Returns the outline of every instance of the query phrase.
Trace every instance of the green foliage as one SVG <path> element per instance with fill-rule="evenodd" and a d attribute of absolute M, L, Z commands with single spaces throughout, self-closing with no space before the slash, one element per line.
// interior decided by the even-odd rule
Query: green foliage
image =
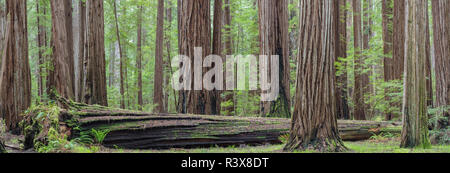
<path fill-rule="evenodd" d="M 93 135 L 96 142 L 96 143 L 101 144 L 102 144 L 105 138 L 108 134 L 110 131 L 109 129 L 99 130 L 95 129 L 91 129 L 91 134 Z"/>

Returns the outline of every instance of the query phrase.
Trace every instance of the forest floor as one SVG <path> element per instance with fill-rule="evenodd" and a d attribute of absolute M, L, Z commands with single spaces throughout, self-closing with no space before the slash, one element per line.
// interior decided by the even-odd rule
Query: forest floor
<path fill-rule="evenodd" d="M 166 150 L 131 150 L 118 148 L 114 149 L 96 145 L 88 146 L 82 146 L 74 147 L 73 149 L 64 151 L 70 153 L 284 153 L 283 150 L 284 144 L 272 145 L 266 144 L 268 145 L 254 146 L 245 146 L 247 145 L 223 147 L 214 146 L 207 148 L 203 148 L 185 149 L 177 148 Z M 400 148 L 400 141 L 399 137 L 386 137 L 380 135 L 369 140 L 354 142 L 344 142 L 349 149 L 348 153 L 450 153 L 450 145 L 433 145 L 431 149 L 406 149 Z M 8 152 L 11 153 L 32 153 L 36 151 L 30 150 L 25 151 L 20 149 L 21 145 L 20 142 L 24 136 L 15 136 L 7 133 L 6 143 Z M 293 153 L 316 153 L 316 151 L 297 151 Z"/>

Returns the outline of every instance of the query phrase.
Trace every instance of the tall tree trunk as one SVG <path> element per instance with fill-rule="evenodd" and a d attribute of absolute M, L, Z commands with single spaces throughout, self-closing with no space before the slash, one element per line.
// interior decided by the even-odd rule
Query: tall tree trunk
<path fill-rule="evenodd" d="M 433 88 L 431 60 L 432 60 L 431 53 L 431 43 L 430 39 L 431 39 L 429 19 L 428 7 L 428 3 L 426 3 L 426 15 L 425 19 L 426 31 L 425 46 L 426 46 L 425 50 L 426 58 L 426 78 L 427 98 L 427 106 L 432 107 L 434 106 L 433 95 Z"/>
<path fill-rule="evenodd" d="M 213 33 L 212 54 L 222 56 L 222 42 L 223 16 L 224 15 L 223 8 L 223 0 L 214 0 L 214 4 Z M 220 115 L 221 106 L 220 91 L 214 90 L 210 92 L 208 92 L 208 101 L 206 102 L 212 103 L 207 106 L 207 110 L 209 110 L 209 114 L 216 115 Z M 211 68 L 215 67 L 216 65 L 217 64 L 213 64 Z M 214 76 L 214 80 L 218 79 Z"/>
<path fill-rule="evenodd" d="M 393 17 L 393 0 L 383 0 L 382 5 L 382 12 L 383 17 L 382 21 L 383 29 L 383 52 L 385 56 L 383 59 L 384 67 L 384 81 L 387 82 L 394 80 L 394 68 L 396 68 L 394 65 L 394 60 L 391 55 L 392 55 L 393 47 L 392 49 L 393 43 Z M 385 91 L 386 95 L 385 96 L 386 101 L 387 101 L 391 104 L 388 106 L 393 107 L 397 105 L 393 104 L 392 105 L 392 98 L 388 96 L 391 94 L 389 88 L 386 88 Z M 394 117 L 394 113 L 388 109 L 385 113 L 385 118 L 386 120 L 390 120 Z"/>
<path fill-rule="evenodd" d="M 347 58 L 347 17 L 346 0 L 339 0 L 335 4 L 335 23 L 336 39 L 335 37 L 336 45 L 336 61 L 339 61 L 339 58 Z M 344 68 L 343 73 L 339 76 L 337 78 L 336 101 L 337 108 L 338 118 L 345 119 L 350 119 L 349 109 L 348 105 L 347 88 L 347 69 L 346 71 L 347 65 L 345 61 L 342 64 L 342 68 Z"/>
<path fill-rule="evenodd" d="M 73 56 L 71 55 L 73 42 L 72 35 L 72 17 L 67 14 L 71 14 L 72 10 L 71 1 L 51 0 L 52 22 L 52 35 L 53 41 L 52 47 L 53 51 L 52 60 L 51 60 L 53 69 L 50 72 L 48 76 L 48 88 L 50 91 L 50 96 L 53 97 L 53 92 L 57 92 L 60 96 L 69 99 L 74 99 L 74 81 L 73 62 Z"/>
<path fill-rule="evenodd" d="M 407 0 L 405 3 L 405 14 L 408 22 L 405 28 L 405 76 L 404 86 L 403 111 L 403 125 L 401 147 L 405 148 L 416 147 L 422 147 L 426 148 L 430 147 L 430 143 L 428 135 L 428 121 L 426 99 L 427 101 L 426 88 L 426 45 L 424 44 L 426 37 L 426 21 L 427 5 L 427 0 Z"/>
<path fill-rule="evenodd" d="M 432 7 L 434 35 L 435 59 L 436 86 L 436 106 L 440 108 L 439 116 L 447 117 L 447 120 L 441 119 L 437 124 L 436 129 L 443 129 L 447 128 L 450 124 L 450 113 L 449 109 L 450 101 L 450 39 L 450 2 L 447 0 L 432 0 Z"/>
<path fill-rule="evenodd" d="M 83 95 L 84 102 L 88 104 L 96 104 L 104 106 L 108 106 L 107 97 L 106 74 L 105 66 L 106 66 L 105 58 L 104 37 L 104 22 L 103 1 L 93 0 L 87 0 L 86 3 L 87 14 L 86 29 L 87 36 L 86 39 L 87 44 L 86 51 L 86 61 L 85 59 L 86 67 L 86 79 L 84 87 L 85 87 Z"/>
<path fill-rule="evenodd" d="M 395 80 L 403 80 L 404 70 L 405 55 L 404 57 L 405 48 L 404 46 L 405 40 L 405 36 L 404 29 L 406 24 L 405 15 L 405 0 L 394 0 L 394 16 L 393 33 L 395 33 L 393 37 L 393 48 L 394 74 L 393 76 Z"/>
<path fill-rule="evenodd" d="M 3 51 L 3 44 L 5 39 L 6 29 L 6 22 L 7 18 L 6 14 L 5 5 L 2 0 L 2 2 L 0 4 L 0 44 L 0 51 Z M 0 61 L 0 71 L 1 69 L 1 59 Z"/>
<path fill-rule="evenodd" d="M 231 5 L 230 0 L 225 0 L 224 15 L 224 26 L 225 24 L 224 33 L 225 42 L 224 47 L 224 51 L 225 55 L 232 55 L 233 53 L 233 45 L 232 47 L 233 38 L 231 30 L 231 24 L 232 20 L 231 11 Z M 228 104 L 229 106 L 224 108 L 225 115 L 232 115 L 235 111 L 234 91 L 227 91 L 225 95 L 225 97 L 224 102 L 228 102 L 232 104 Z M 232 80 L 235 78 L 232 76 L 227 76 L 226 72 L 224 72 L 225 74 L 225 81 Z"/>
<path fill-rule="evenodd" d="M 194 83 L 202 84 L 202 79 L 194 79 L 194 71 L 204 74 L 205 72 L 203 68 L 199 64 L 196 68 L 194 61 L 194 47 L 202 47 L 201 57 L 202 61 L 206 56 L 210 55 L 211 49 L 211 30 L 210 7 L 210 0 L 203 0 L 189 1 L 181 0 L 178 1 L 179 9 L 179 54 L 191 58 L 191 75 L 193 78 L 191 85 L 191 90 L 183 90 L 179 91 L 178 113 L 207 114 L 206 104 L 212 104 L 207 102 L 207 92 L 203 90 L 194 90 Z"/>
<path fill-rule="evenodd" d="M 136 60 L 137 76 L 137 80 L 138 94 L 137 92 L 138 108 L 141 111 L 144 105 L 143 100 L 143 95 L 142 76 L 142 59 L 143 55 L 142 50 L 142 36 L 143 32 L 142 27 L 143 18 L 142 20 L 143 11 L 143 7 L 141 4 L 138 8 L 139 10 L 138 14 L 138 18 L 137 25 L 138 23 L 137 36 L 137 55 Z M 161 48 L 163 44 L 156 44 L 156 47 L 160 46 Z M 158 61 L 155 62 L 158 63 Z M 155 85 L 157 85 L 156 82 Z M 159 6 L 159 1 L 158 4 Z M 157 81 L 159 80 L 154 80 Z"/>
<path fill-rule="evenodd" d="M 159 113 L 166 113 L 164 112 L 163 91 L 163 78 L 164 76 L 163 71 L 164 67 L 163 66 L 164 61 L 163 52 L 163 46 L 164 38 L 164 1 L 162 0 L 158 0 L 157 27 L 156 38 L 155 63 L 155 67 L 154 80 L 157 81 L 161 81 L 159 82 L 155 82 L 154 87 L 154 96 L 153 100 L 154 104 L 157 104 L 155 112 Z"/>
<path fill-rule="evenodd" d="M 76 101 L 81 102 L 82 100 L 82 94 L 84 86 L 83 87 L 84 72 L 83 74 L 84 69 L 84 65 L 85 47 L 86 13 L 86 8 L 85 1 L 81 0 L 74 0 L 74 8 L 73 25 L 74 29 L 73 33 L 74 43 L 73 47 L 74 55 L 74 70 L 75 78 L 74 76 L 75 84 L 75 93 L 74 91 Z"/>
<path fill-rule="evenodd" d="M 354 59 L 355 66 L 354 73 L 355 78 L 354 81 L 354 94 L 353 98 L 354 106 L 354 119 L 359 120 L 366 120 L 365 108 L 364 95 L 362 68 L 363 60 L 362 62 L 361 50 L 363 47 L 362 39 L 363 33 L 362 35 L 361 16 L 361 0 L 353 0 L 352 4 L 353 6 L 353 12 L 354 34 L 354 48 L 355 52 Z"/>
<path fill-rule="evenodd" d="M 372 68 L 373 68 L 371 64 L 366 64 L 366 60 L 369 59 L 367 51 L 368 52 L 370 49 L 370 41 L 372 37 L 372 21 L 371 17 L 372 13 L 371 0 L 363 0 L 363 28 L 362 33 L 363 37 L 363 45 L 362 49 L 363 49 L 362 61 L 361 63 L 363 71 L 368 71 L 362 73 L 362 83 L 363 93 L 362 95 L 364 98 L 365 103 L 364 104 L 366 113 L 366 119 L 369 118 L 369 119 L 373 117 L 372 112 L 373 111 L 370 111 L 372 108 L 371 102 L 366 102 L 371 100 L 371 98 L 375 95 L 373 91 L 374 86 L 371 82 L 370 77 L 372 74 Z"/>
<path fill-rule="evenodd" d="M 31 76 L 28 55 L 27 23 L 27 11 L 26 1 L 8 0 L 6 2 L 6 13 L 8 17 L 7 21 L 8 21 L 6 34 L 3 51 L 2 52 L 2 66 L 0 76 L 0 113 L 5 121 L 6 125 L 6 130 L 12 130 L 17 132 L 18 124 L 22 118 L 19 115 L 31 105 Z"/>
<path fill-rule="evenodd" d="M 124 65 L 126 65 L 124 59 L 121 42 L 120 35 L 118 20 L 117 7 L 117 0 L 114 0 L 114 9 L 115 23 L 116 33 L 119 51 L 120 59 L 120 91 L 121 97 L 120 104 L 120 108 L 125 109 L 125 96 L 124 77 Z"/>
<path fill-rule="evenodd" d="M 177 97 L 176 90 L 172 89 L 172 91 L 169 89 L 172 87 L 169 87 L 170 83 L 170 78 L 171 78 L 173 74 L 173 70 L 171 66 L 172 57 L 171 56 L 171 41 L 172 21 L 173 20 L 172 13 L 172 4 L 169 0 L 168 5 L 168 7 L 166 7 L 166 16 L 167 22 L 168 24 L 166 29 L 164 29 L 168 32 L 165 32 L 166 37 L 165 42 L 166 40 L 167 58 L 165 62 L 167 70 L 168 68 L 169 73 L 164 73 L 165 78 L 166 88 L 164 102 L 164 112 L 170 112 L 169 101 L 170 92 L 173 92 L 174 101 L 176 106 L 177 102 Z"/>
<path fill-rule="evenodd" d="M 337 116 L 335 99 L 335 68 L 334 64 L 335 58 L 335 33 L 334 29 L 335 25 L 335 1 L 309 0 L 301 0 L 300 5 L 300 38 L 298 63 L 297 78 L 296 102 L 292 118 L 292 125 L 289 139 L 287 144 L 284 149 L 290 151 L 298 149 L 303 150 L 314 148 L 316 150 L 330 152 L 338 152 L 346 150 L 346 149 L 339 135 L 337 123 Z"/>
<path fill-rule="evenodd" d="M 288 29 L 289 25 L 288 16 L 288 1 L 268 0 L 258 0 L 259 27 L 260 33 L 260 55 L 278 55 L 280 60 L 279 63 L 279 97 L 274 101 L 261 103 L 261 110 L 260 114 L 264 117 L 270 116 L 287 117 L 291 117 L 290 104 L 290 68 L 288 38 Z"/>
<path fill-rule="evenodd" d="M 44 72 L 44 68 L 42 67 L 45 62 L 47 58 L 44 55 L 45 50 L 47 47 L 47 31 L 45 25 L 43 24 L 44 20 L 44 16 L 46 15 L 46 10 L 47 10 L 45 6 L 40 6 L 41 2 L 40 0 L 36 0 L 36 10 L 38 15 L 37 19 L 38 31 L 37 41 L 38 49 L 38 74 L 37 78 L 38 88 L 38 96 L 39 96 L 41 100 L 39 101 L 43 101 L 44 91 L 44 86 L 45 88 L 43 76 Z"/>

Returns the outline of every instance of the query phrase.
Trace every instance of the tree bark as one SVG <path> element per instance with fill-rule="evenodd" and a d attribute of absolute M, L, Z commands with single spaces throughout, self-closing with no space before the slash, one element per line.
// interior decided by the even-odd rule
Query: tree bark
<path fill-rule="evenodd" d="M 426 90 L 426 45 L 424 44 L 426 39 L 426 24 L 427 4 L 428 1 L 424 0 L 407 0 L 405 3 L 405 13 L 407 21 L 409 21 L 406 25 L 404 33 L 408 33 L 405 36 L 405 76 L 404 87 L 403 110 L 403 125 L 401 145 L 402 148 L 420 147 L 427 148 L 431 146 L 428 134 L 428 122 L 427 107 L 426 103 L 427 99 Z"/>
<path fill-rule="evenodd" d="M 450 112 L 448 107 L 450 104 L 450 42 L 450 16 L 447 14 L 450 14 L 450 2 L 447 0 L 432 0 L 432 7 L 434 35 L 435 59 L 436 86 L 436 106 L 440 108 L 439 116 L 446 117 L 448 118 L 445 122 L 445 118 L 439 121 L 436 125 L 436 129 L 443 129 L 448 128 L 450 121 Z"/>
<path fill-rule="evenodd" d="M 404 71 L 404 64 L 405 60 L 404 55 L 405 49 L 404 51 L 405 36 L 404 29 L 406 24 L 405 15 L 405 0 L 394 0 L 394 12 L 393 33 L 395 33 L 393 36 L 393 70 L 393 78 L 396 80 L 401 80 L 403 79 Z"/>
<path fill-rule="evenodd" d="M 48 88 L 50 96 L 54 98 L 53 92 L 57 92 L 60 96 L 69 99 L 74 99 L 74 87 L 73 56 L 71 55 L 73 42 L 72 35 L 72 20 L 71 16 L 72 10 L 71 1 L 51 0 L 52 20 L 52 36 L 53 40 L 52 49 L 53 49 L 52 60 L 51 60 L 53 68 L 50 72 L 48 76 Z"/>
<path fill-rule="evenodd" d="M 369 118 L 369 119 L 373 117 L 371 109 L 372 109 L 372 106 L 370 101 L 373 96 L 375 95 L 374 91 L 374 87 L 372 83 L 371 82 L 370 77 L 372 74 L 373 69 L 372 64 L 365 63 L 367 62 L 365 61 L 369 58 L 367 53 L 370 49 L 370 41 L 372 37 L 372 16 L 371 18 L 372 12 L 372 1 L 370 0 L 363 0 L 363 16 L 362 14 L 363 20 L 362 40 L 363 44 L 362 49 L 363 55 L 361 56 L 361 60 L 362 60 L 361 64 L 363 71 L 368 71 L 366 72 L 361 72 L 362 78 L 362 97 L 364 98 L 364 102 L 366 119 Z"/>
<path fill-rule="evenodd" d="M 45 6 L 41 6 L 40 0 L 36 0 L 36 11 L 38 15 L 37 19 L 38 31 L 37 39 L 38 51 L 38 74 L 37 78 L 38 88 L 38 96 L 40 97 L 40 101 L 43 101 L 44 91 L 45 86 L 43 76 L 44 72 L 44 68 L 41 66 L 47 61 L 47 57 L 43 55 L 47 46 L 47 30 L 43 23 L 45 19 L 41 16 L 45 16 L 47 10 Z"/>
<path fill-rule="evenodd" d="M 6 13 L 8 17 L 7 21 L 8 21 L 6 34 L 3 51 L 2 52 L 2 66 L 0 76 L 0 113 L 5 121 L 6 130 L 12 130 L 17 132 L 18 124 L 22 118 L 20 114 L 31 105 L 31 76 L 28 58 L 27 18 L 27 11 L 26 1 L 8 0 L 6 2 Z"/>
<path fill-rule="evenodd" d="M 428 3 L 426 3 L 426 15 L 425 20 L 426 30 L 425 34 L 426 34 L 425 42 L 426 66 L 426 81 L 427 101 L 427 106 L 432 107 L 434 106 L 433 93 L 433 86 L 431 60 L 432 59 L 431 54 L 431 44 L 430 37 L 431 39 L 430 29 L 428 7 Z"/>
<path fill-rule="evenodd" d="M 223 8 L 223 0 L 214 0 L 214 7 L 213 26 L 212 54 L 215 55 L 223 56 L 222 53 L 222 43 L 223 15 L 224 15 Z M 211 103 L 208 109 L 209 109 L 211 114 L 214 115 L 220 115 L 221 107 L 221 100 L 220 96 L 221 92 L 216 90 L 214 90 L 208 93 L 208 102 Z M 207 70 L 209 70 L 212 68 L 216 66 L 216 64 L 213 64 L 211 68 Z M 213 76 L 214 80 L 218 78 Z"/>
<path fill-rule="evenodd" d="M 347 17 L 346 0 L 339 0 L 335 4 L 335 18 L 336 44 L 336 61 L 339 61 L 340 58 L 347 58 Z M 343 119 L 350 119 L 349 106 L 348 108 L 347 85 L 347 69 L 346 71 L 347 66 L 346 62 L 342 62 L 342 67 L 344 68 L 343 73 L 339 76 L 337 78 L 336 101 L 337 108 L 338 118 Z"/>
<path fill-rule="evenodd" d="M 143 31 L 142 26 L 143 18 L 142 20 L 143 10 L 143 6 L 139 4 L 138 11 L 139 9 L 138 14 L 137 25 L 138 23 L 137 30 L 137 55 L 136 59 L 137 77 L 137 85 L 138 89 L 137 96 L 138 106 L 138 110 L 142 110 L 143 106 L 144 106 L 143 99 L 143 95 L 142 76 L 142 60 L 143 56 L 142 49 L 142 37 Z M 162 47 L 162 45 L 157 43 L 156 45 L 157 49 L 158 47 Z M 159 82 L 155 83 L 155 89 L 157 84 L 158 86 L 158 83 Z M 159 6 L 159 2 L 158 0 L 158 4 Z M 157 36 L 157 40 L 158 42 L 158 38 Z M 156 52 L 158 53 L 158 49 Z M 156 61 L 157 65 L 158 61 Z M 155 75 L 157 74 L 156 72 Z M 159 80 L 154 80 L 157 81 Z"/>
<path fill-rule="evenodd" d="M 362 63 L 363 63 L 361 54 L 361 50 L 363 47 L 362 39 L 363 33 L 362 35 L 361 16 L 361 4 L 360 0 L 353 0 L 353 12 L 354 34 L 354 48 L 355 52 L 354 59 L 355 66 L 354 73 L 355 78 L 354 81 L 354 94 L 353 98 L 354 106 L 354 119 L 359 120 L 366 120 L 365 107 L 363 82 L 362 67 Z"/>
<path fill-rule="evenodd" d="M 225 0 L 224 15 L 224 36 L 225 41 L 224 48 L 223 52 L 224 51 L 225 55 L 232 55 L 233 53 L 233 36 L 231 30 L 232 25 L 231 24 L 232 20 L 231 11 L 231 5 L 230 0 Z M 227 91 L 225 95 L 224 103 L 225 102 L 231 102 L 231 106 L 230 104 L 229 106 L 224 108 L 224 112 L 227 112 L 223 114 L 225 115 L 232 115 L 235 111 L 234 91 Z M 227 76 L 226 72 L 224 72 L 225 74 L 225 79 L 226 81 L 234 79 L 232 76 Z"/>
<path fill-rule="evenodd" d="M 194 47 L 201 47 L 202 49 L 201 55 L 202 61 L 206 56 L 210 55 L 211 49 L 211 30 L 210 7 L 210 1 L 208 0 L 184 1 L 180 0 L 178 1 L 179 15 L 179 54 L 191 58 L 191 62 L 194 62 Z M 179 92 L 178 113 L 208 114 L 206 104 L 212 104 L 207 102 L 208 93 L 203 90 L 181 90 Z M 194 76 L 195 67 L 194 63 L 191 63 L 191 76 Z M 194 83 L 198 82 L 202 83 L 202 80 L 195 80 L 195 78 L 191 84 L 191 89 L 194 89 Z M 203 67 L 201 70 L 197 67 L 200 72 L 205 73 Z"/>
<path fill-rule="evenodd" d="M 268 0 L 258 0 L 259 27 L 260 33 L 260 55 L 278 55 L 280 60 L 279 63 L 279 85 L 280 87 L 279 96 L 276 101 L 266 102 L 261 102 L 261 109 L 260 114 L 264 117 L 272 116 L 283 117 L 291 117 L 290 104 L 290 76 L 289 45 L 288 35 L 289 37 L 288 29 L 289 25 L 288 16 L 288 1 Z"/>
<path fill-rule="evenodd" d="M 126 65 L 125 62 L 123 54 L 120 36 L 119 26 L 118 22 L 117 5 L 117 0 L 114 0 L 114 11 L 115 21 L 116 33 L 119 51 L 120 59 L 120 95 L 121 93 L 120 107 L 123 109 L 125 109 L 125 97 L 124 76 L 125 78 L 124 73 L 124 65 Z"/>
<path fill-rule="evenodd" d="M 155 70 L 154 77 L 155 81 L 163 81 L 164 74 L 163 73 L 163 69 L 164 69 L 163 65 L 164 61 L 163 52 L 163 44 L 159 43 L 163 43 L 164 39 L 164 1 L 162 0 L 158 0 L 157 28 L 156 35 L 156 45 L 155 56 L 156 54 L 155 61 Z M 163 82 L 156 82 L 154 85 L 154 104 L 157 104 L 155 112 L 159 113 L 166 113 L 164 112 L 163 91 Z"/>
<path fill-rule="evenodd" d="M 392 56 L 393 46 L 393 37 L 394 35 L 392 31 L 393 31 L 393 0 L 383 0 L 382 5 L 382 9 L 383 17 L 382 21 L 383 29 L 383 52 L 385 56 L 383 59 L 384 67 L 384 80 L 385 82 L 389 82 L 395 79 L 394 76 L 394 71 L 396 67 L 394 65 L 394 60 Z M 397 104 L 393 104 L 391 100 L 392 98 L 388 96 L 390 93 L 390 89 L 386 87 L 385 92 L 385 100 L 392 104 L 388 105 L 393 108 Z M 394 118 L 394 113 L 388 109 L 385 113 L 385 118 L 387 121 L 392 120 L 393 116 Z"/>
<path fill-rule="evenodd" d="M 84 64 L 85 48 L 86 14 L 86 8 L 85 1 L 81 0 L 74 0 L 74 11 L 73 24 L 74 30 L 73 34 L 74 42 L 73 48 L 74 54 L 74 68 L 75 78 L 74 76 L 75 84 L 75 93 L 74 91 L 76 101 L 81 102 L 82 100 L 82 94 L 84 86 L 83 87 L 84 72 L 83 74 L 84 68 Z"/>
<path fill-rule="evenodd" d="M 300 31 L 299 58 L 297 74 L 297 80 L 296 101 L 292 119 L 292 125 L 288 142 L 284 149 L 288 151 L 312 149 L 324 152 L 338 152 L 346 150 L 338 131 L 335 92 L 335 68 L 334 64 L 335 58 L 335 36 L 336 32 L 334 31 L 335 23 L 335 1 L 309 0 L 300 0 Z"/>
<path fill-rule="evenodd" d="M 108 106 L 107 97 L 106 72 L 105 67 L 106 66 L 105 59 L 104 36 L 104 22 L 103 1 L 93 0 L 87 0 L 86 3 L 87 14 L 86 29 L 86 41 L 87 45 L 86 50 L 86 61 L 85 59 L 86 67 L 86 73 L 83 97 L 84 102 L 88 104 L 96 104 L 104 106 Z"/>

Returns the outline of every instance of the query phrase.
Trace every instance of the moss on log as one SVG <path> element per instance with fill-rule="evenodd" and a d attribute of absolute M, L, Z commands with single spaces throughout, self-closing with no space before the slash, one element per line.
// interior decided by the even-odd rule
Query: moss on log
<path fill-rule="evenodd" d="M 142 149 L 153 149 L 186 148 L 220 146 L 239 145 L 276 144 L 281 143 L 280 136 L 287 134 L 290 128 L 290 119 L 282 118 L 231 117 L 227 116 L 191 115 L 179 114 L 155 114 L 109 108 L 95 105 L 91 106 L 83 104 L 71 102 L 64 99 L 58 99 L 60 108 L 57 112 L 58 116 L 38 117 L 43 111 L 45 115 L 52 115 L 46 111 L 50 109 L 41 108 L 30 111 L 26 117 L 24 125 L 26 134 L 25 147 L 33 147 L 37 142 L 45 144 L 45 136 L 51 128 L 55 129 L 70 139 L 76 138 L 83 133 L 90 133 L 91 129 L 110 131 L 103 142 L 104 146 L 113 148 Z M 400 133 L 401 123 L 365 121 L 338 121 L 340 134 L 343 140 L 350 141 L 366 140 L 375 134 L 379 134 L 384 131 L 388 130 L 393 133 Z"/>

